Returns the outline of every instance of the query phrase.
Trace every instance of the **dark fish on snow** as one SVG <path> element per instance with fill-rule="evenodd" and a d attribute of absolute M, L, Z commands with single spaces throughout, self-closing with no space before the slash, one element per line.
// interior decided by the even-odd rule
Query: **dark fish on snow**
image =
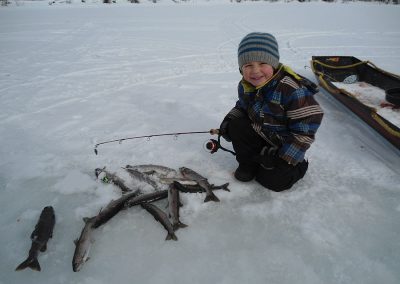
<path fill-rule="evenodd" d="M 141 194 L 126 201 L 125 206 L 126 207 L 131 207 L 146 202 L 153 202 L 159 200 L 164 199 L 168 197 L 168 190 L 159 190 L 161 191 L 157 191 L 145 194 Z"/>
<path fill-rule="evenodd" d="M 32 241 L 32 244 L 29 253 L 28 258 L 18 266 L 15 270 L 17 271 L 22 270 L 28 267 L 32 269 L 37 271 L 41 271 L 40 265 L 37 259 L 38 257 L 39 251 L 42 252 L 46 251 L 47 247 L 47 243 L 49 239 L 53 237 L 53 231 L 55 223 L 55 215 L 54 210 L 52 206 L 46 206 L 42 211 L 39 218 L 38 222 L 35 227 L 35 228 L 30 237 Z"/>
<path fill-rule="evenodd" d="M 172 222 L 172 226 L 174 230 L 175 231 L 180 228 L 184 228 L 188 226 L 179 220 L 179 210 L 182 205 L 180 201 L 179 195 L 179 191 L 175 185 L 178 182 L 173 182 L 175 183 L 171 184 L 168 190 L 168 203 L 169 217 L 171 218 Z"/>
<path fill-rule="evenodd" d="M 170 240 L 172 239 L 176 241 L 178 240 L 174 232 L 173 226 L 172 225 L 168 218 L 167 214 L 161 210 L 161 209 L 154 205 L 149 203 L 142 203 L 141 206 L 149 212 L 157 221 L 161 223 L 168 233 L 166 237 L 166 240 Z"/>
<path fill-rule="evenodd" d="M 110 201 L 108 205 L 100 211 L 98 215 L 95 218 L 93 225 L 94 229 L 100 226 L 105 223 L 113 217 L 120 211 L 125 208 L 125 204 L 128 200 L 137 196 L 140 194 L 140 190 L 136 190 L 136 191 L 125 194 L 121 197 L 116 200 L 114 200 Z"/>
<path fill-rule="evenodd" d="M 175 183 L 175 185 L 178 189 L 180 192 L 189 193 L 199 193 L 206 192 L 206 190 L 196 183 L 195 185 L 186 183 L 182 183 L 181 181 L 177 180 L 173 182 Z M 221 185 L 216 186 L 212 184 L 209 186 L 211 186 L 211 190 L 216 190 L 221 189 L 226 191 L 230 191 L 228 187 L 230 183 L 226 183 Z"/>

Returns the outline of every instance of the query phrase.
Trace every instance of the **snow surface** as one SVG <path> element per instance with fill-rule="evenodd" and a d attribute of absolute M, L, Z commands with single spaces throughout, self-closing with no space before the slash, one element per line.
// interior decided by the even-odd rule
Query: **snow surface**
<path fill-rule="evenodd" d="M 212 155 L 203 150 L 203 143 L 211 137 L 207 134 L 128 141 L 100 146 L 97 157 L 93 151 L 94 144 L 105 140 L 167 132 L 204 131 L 217 126 L 236 101 L 236 87 L 240 76 L 237 66 L 236 50 L 239 41 L 247 32 L 262 31 L 274 33 L 280 45 L 281 61 L 303 75 L 315 80 L 308 66 L 312 55 L 351 55 L 370 61 L 391 72 L 400 73 L 400 33 L 398 29 L 400 6 L 365 3 L 268 3 L 191 2 L 178 4 L 164 1 L 160 4 L 118 4 L 82 3 L 49 5 L 45 2 L 24 2 L 0 9 L 0 206 L 1 210 L 0 283 L 253 283 L 400 283 L 400 154 L 397 150 L 325 92 L 316 97 L 326 112 L 315 143 L 307 154 L 310 164 L 308 174 L 289 191 L 276 193 L 264 189 L 255 182 L 241 183 L 234 180 L 232 173 L 237 165 L 233 156 L 222 151 Z M 99 209 L 121 193 L 112 185 L 105 185 L 95 179 L 94 168 L 106 166 L 113 171 L 126 164 L 159 164 L 175 168 L 185 166 L 195 169 L 216 184 L 230 182 L 231 192 L 216 192 L 222 202 L 203 204 L 204 194 L 183 195 L 182 220 L 189 228 L 177 231 L 178 241 L 165 241 L 165 230 L 142 208 L 132 208 L 121 213 L 96 231 L 90 259 L 79 273 L 72 272 L 73 240 L 78 237 L 84 224 L 81 218 L 97 214 Z M 57 219 L 53 238 L 49 242 L 47 252 L 39 254 L 41 273 L 29 270 L 14 272 L 15 267 L 26 258 L 31 244 L 29 239 L 43 206 L 54 206 Z"/>

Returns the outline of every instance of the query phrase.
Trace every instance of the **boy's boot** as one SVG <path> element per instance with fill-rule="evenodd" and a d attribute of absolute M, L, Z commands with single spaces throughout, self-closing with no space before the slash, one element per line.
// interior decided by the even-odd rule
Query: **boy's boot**
<path fill-rule="evenodd" d="M 245 182 L 252 181 L 255 176 L 257 172 L 258 168 L 258 166 L 254 164 L 252 164 L 240 163 L 234 174 L 235 178 L 240 181 Z"/>

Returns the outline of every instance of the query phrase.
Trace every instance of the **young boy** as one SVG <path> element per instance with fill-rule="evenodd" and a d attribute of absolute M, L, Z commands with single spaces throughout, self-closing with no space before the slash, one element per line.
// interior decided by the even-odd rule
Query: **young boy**
<path fill-rule="evenodd" d="M 304 160 L 305 153 L 312 143 L 323 116 L 323 112 L 313 96 L 318 90 L 313 83 L 297 74 L 279 62 L 278 44 L 274 36 L 268 33 L 250 33 L 243 38 L 239 45 L 238 52 L 239 69 L 243 77 L 238 86 L 238 94 L 239 98 L 235 106 L 225 117 L 220 127 L 220 135 L 233 145 L 239 165 L 234 174 L 237 180 L 245 182 L 255 178 L 261 185 L 274 191 L 280 191 L 288 189 L 296 182 L 303 177 L 308 167 L 308 161 Z"/>

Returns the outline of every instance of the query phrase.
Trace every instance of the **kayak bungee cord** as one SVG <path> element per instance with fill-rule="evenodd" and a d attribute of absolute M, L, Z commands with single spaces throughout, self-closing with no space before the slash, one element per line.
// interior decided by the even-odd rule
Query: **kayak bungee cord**
<path fill-rule="evenodd" d="M 219 129 L 212 129 L 208 131 L 198 131 L 182 132 L 168 133 L 156 134 L 146 135 L 131 137 L 116 139 L 102 142 L 95 144 L 94 151 L 96 155 L 98 154 L 98 150 L 97 149 L 99 145 L 118 142 L 121 143 L 126 140 L 141 139 L 145 138 L 149 139 L 153 137 L 170 136 L 188 135 L 197 134 L 203 134 L 207 133 L 213 135 L 218 135 L 218 141 L 213 139 L 210 139 L 206 144 L 206 148 L 212 153 L 214 153 L 219 149 L 229 152 L 234 155 L 236 154 L 234 152 L 224 148 L 220 145 L 220 138 Z"/>

